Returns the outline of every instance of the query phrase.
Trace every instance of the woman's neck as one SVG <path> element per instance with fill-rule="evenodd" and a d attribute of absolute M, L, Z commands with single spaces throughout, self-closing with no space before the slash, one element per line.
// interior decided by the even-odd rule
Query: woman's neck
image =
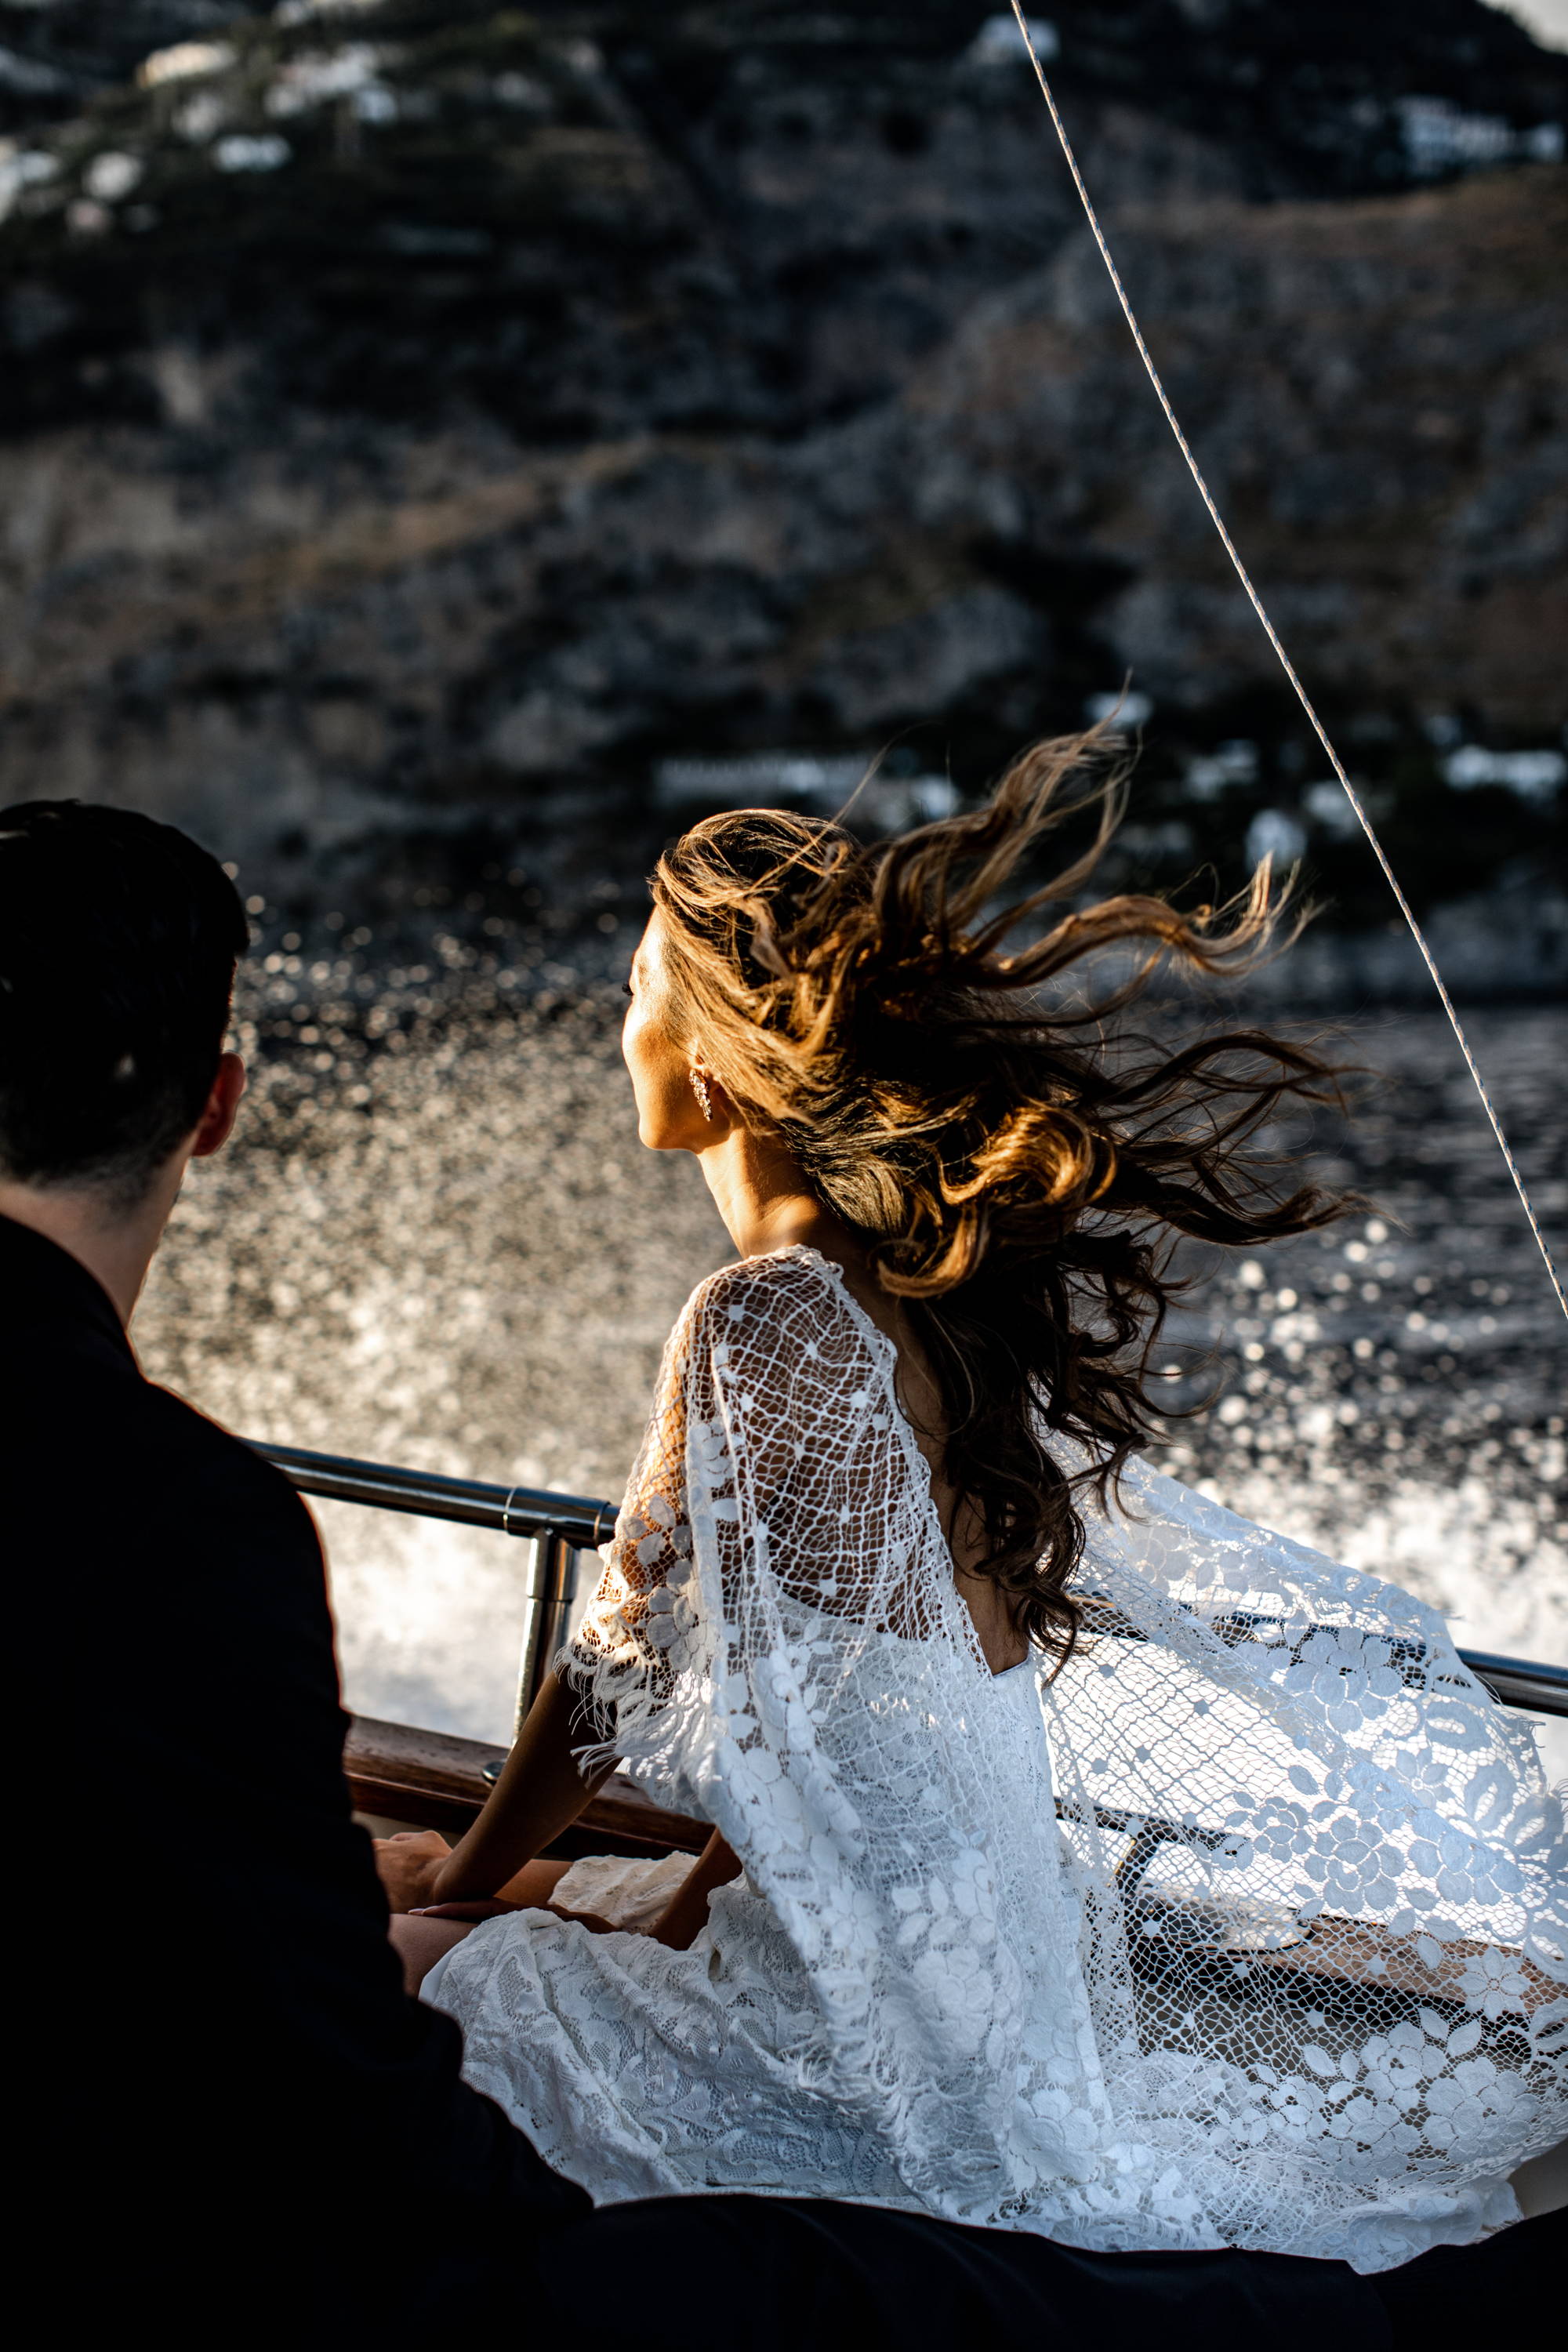
<path fill-rule="evenodd" d="M 849 1231 L 813 1192 L 797 1159 L 780 1142 L 738 1126 L 696 1154 L 704 1178 L 735 1247 L 744 1257 L 758 1256 L 794 1245 L 807 1245 L 844 1265 L 851 1254 L 858 1256 Z"/>
<path fill-rule="evenodd" d="M 792 1246 L 807 1245 L 841 1268 L 848 1290 L 869 1318 L 904 1356 L 911 1349 L 908 1318 L 900 1301 L 882 1289 L 868 1260 L 864 1237 L 827 1207 L 813 1191 L 798 1159 L 780 1140 L 737 1127 L 695 1155 L 732 1242 L 744 1257 L 761 1256 Z M 915 1389 L 921 1391 L 930 1381 L 915 1349 Z"/>

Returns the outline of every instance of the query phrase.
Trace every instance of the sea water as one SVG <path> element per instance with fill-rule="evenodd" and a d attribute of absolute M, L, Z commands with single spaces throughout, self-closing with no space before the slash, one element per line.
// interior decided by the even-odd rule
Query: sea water
<path fill-rule="evenodd" d="M 506 973 L 348 975 L 298 968 L 253 983 L 243 1009 L 254 1078 L 234 1145 L 193 1172 L 134 1327 L 145 1369 L 245 1435 L 459 1475 L 616 1496 L 637 1444 L 664 1337 L 692 1284 L 733 1255 L 692 1161 L 642 1150 L 616 1045 L 619 998 L 608 985 L 510 988 Z M 1215 1265 L 1167 1327 L 1171 1403 L 1215 1395 L 1196 1420 L 1172 1419 L 1161 1465 L 1256 1519 L 1406 1585 L 1445 1611 L 1462 1646 L 1568 1661 L 1568 1536 L 1563 1517 L 1568 1336 L 1495 1145 L 1441 1014 L 1368 1015 L 1342 1024 L 1336 1050 L 1377 1069 L 1352 1125 L 1319 1122 L 1316 1166 L 1375 1203 L 1346 1224 Z M 347 1699 L 360 1712 L 498 1739 L 510 1727 L 527 1551 L 506 1537 L 341 1506 L 321 1506 Z M 1547 1008 L 1474 1015 L 1473 1039 L 1561 1256 L 1568 1222 L 1568 1013 Z M 1565 1726 L 1548 1736 L 1555 1771 L 1568 1769 Z"/>

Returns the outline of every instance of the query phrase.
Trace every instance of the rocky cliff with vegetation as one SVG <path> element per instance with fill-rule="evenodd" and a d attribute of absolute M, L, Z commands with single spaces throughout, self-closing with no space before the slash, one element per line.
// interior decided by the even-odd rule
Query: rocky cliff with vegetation
<path fill-rule="evenodd" d="M 1324 774 L 1143 381 L 1015 34 L 974 6 L 537 5 L 524 14 L 458 0 L 299 0 L 243 16 L 217 0 L 0 0 L 0 794 L 122 797 L 194 824 L 286 903 L 422 886 L 488 898 L 510 873 L 565 897 L 643 857 L 702 765 L 791 751 L 831 763 L 896 745 L 893 765 L 975 788 L 1032 731 L 1071 725 L 1128 676 L 1149 710 L 1128 867 L 1169 882 L 1210 859 L 1234 883 L 1248 844 L 1300 845 L 1350 921 L 1383 920 L 1382 886 L 1319 786 Z M 1422 903 L 1510 887 L 1531 920 L 1560 851 L 1563 644 L 1568 638 L 1565 60 L 1475 0 L 1280 9 L 1266 0 L 1057 0 L 1039 43 L 1157 362 L 1286 640 L 1368 786 Z"/>

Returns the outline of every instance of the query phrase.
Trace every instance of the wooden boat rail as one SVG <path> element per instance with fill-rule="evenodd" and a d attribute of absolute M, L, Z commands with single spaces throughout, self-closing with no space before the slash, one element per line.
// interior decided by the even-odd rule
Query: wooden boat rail
<path fill-rule="evenodd" d="M 520 1722 L 564 1635 L 575 1587 L 577 1552 L 606 1541 L 615 1529 L 616 1505 L 548 1490 L 486 1484 L 261 1443 L 255 1447 L 306 1495 L 489 1529 L 531 1542 L 517 1705 Z M 382 1820 L 461 1835 L 481 1806 L 509 1750 L 502 1745 L 363 1717 L 352 1721 L 344 1765 L 356 1808 Z M 616 1775 L 551 1852 L 561 1856 L 598 1852 L 652 1857 L 674 1850 L 700 1853 L 709 1835 L 709 1824 L 659 1807 L 629 1780 Z M 1459 1658 L 1502 1705 L 1568 1717 L 1568 1667 L 1461 1649 Z M 1163 1838 L 1139 1848 L 1134 1885 Z"/>
<path fill-rule="evenodd" d="M 399 1826 L 434 1828 L 455 1841 L 464 1833 L 480 1809 L 508 1751 L 500 1745 L 358 1717 L 352 1719 L 343 1764 L 356 1810 Z M 589 1803 L 576 1823 L 547 1850 L 552 1857 L 609 1853 L 655 1859 L 673 1850 L 700 1853 L 710 1833 L 710 1823 L 658 1807 L 625 1776 L 617 1774 Z"/>

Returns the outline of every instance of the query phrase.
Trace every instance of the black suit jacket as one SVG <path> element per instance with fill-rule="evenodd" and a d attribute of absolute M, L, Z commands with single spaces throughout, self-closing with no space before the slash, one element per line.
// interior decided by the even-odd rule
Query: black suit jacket
<path fill-rule="evenodd" d="M 493 2252 L 511 2253 L 525 2214 L 585 2207 L 582 2193 L 557 2180 L 493 2105 L 460 2083 L 458 2029 L 403 1993 L 367 1835 L 353 1822 L 341 1762 L 344 1732 L 320 1544 L 311 1516 L 285 1480 L 241 1443 L 142 1374 L 109 1298 L 79 1262 L 29 1229 L 0 1218 L 0 1370 L 7 1381 L 0 1514 L 15 1632 L 13 1701 L 28 1699 L 26 1836 L 13 1811 L 10 1937 L 22 1967 L 11 2025 L 32 2126 L 12 2142 L 42 2153 L 35 2186 L 55 2210 L 69 2210 L 89 2273 L 103 2284 L 137 2280 L 168 2312 L 212 2294 L 317 2312 L 341 2305 L 365 2323 L 461 2310 Z"/>

